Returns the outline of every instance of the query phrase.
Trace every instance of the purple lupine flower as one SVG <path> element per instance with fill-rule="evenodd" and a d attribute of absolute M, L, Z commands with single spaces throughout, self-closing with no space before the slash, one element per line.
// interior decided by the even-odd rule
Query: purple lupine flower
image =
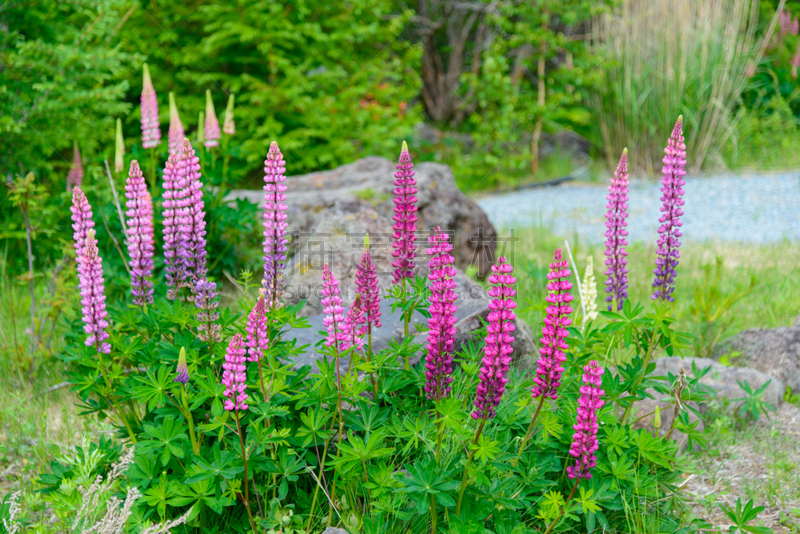
<path fill-rule="evenodd" d="M 211 343 L 220 341 L 220 335 L 221 327 L 217 322 L 220 316 L 217 310 L 219 303 L 216 290 L 216 284 L 204 278 L 197 281 L 194 287 L 194 294 L 192 298 L 197 309 L 196 318 L 198 322 L 198 336 L 200 340 Z"/>
<path fill-rule="evenodd" d="M 342 324 L 342 332 L 344 333 L 346 341 L 345 343 L 347 347 L 354 347 L 359 352 L 363 351 L 364 342 L 362 338 L 366 322 L 366 318 L 361 297 L 360 295 L 356 295 L 353 303 L 348 311 Z"/>
<path fill-rule="evenodd" d="M 247 393 L 245 357 L 246 351 L 244 342 L 240 333 L 236 333 L 228 345 L 223 366 L 223 374 L 222 383 L 226 388 L 224 392 L 226 399 L 224 406 L 225 410 L 232 411 L 247 410 L 249 405 L 245 404 L 248 397 Z"/>
<path fill-rule="evenodd" d="M 173 381 L 180 383 L 185 384 L 189 381 L 190 377 L 188 372 L 188 368 L 186 360 L 186 352 L 184 347 L 181 347 L 179 354 L 178 364 L 176 370 L 176 376 Z"/>
<path fill-rule="evenodd" d="M 80 153 L 77 143 L 74 143 L 73 152 L 73 161 L 67 176 L 67 185 L 68 189 L 82 186 L 83 170 Z"/>
<path fill-rule="evenodd" d="M 92 210 L 84 193 L 80 187 L 76 186 L 72 191 L 73 198 L 72 205 L 70 209 L 72 213 L 71 217 L 73 222 L 72 227 L 74 231 L 73 237 L 76 256 L 76 260 L 80 262 L 81 254 L 88 230 L 94 228 L 94 223 L 92 219 Z"/>
<path fill-rule="evenodd" d="M 207 148 L 215 147 L 219 145 L 219 140 L 221 136 L 219 122 L 215 110 L 210 90 L 206 90 L 206 101 L 205 122 L 204 126 L 205 132 L 205 137 L 204 146 Z"/>
<path fill-rule="evenodd" d="M 782 9 L 778 16 L 780 26 L 779 35 L 782 38 L 787 35 L 790 31 L 791 26 L 792 22 L 792 17 L 790 12 L 786 9 Z"/>
<path fill-rule="evenodd" d="M 267 319 L 264 299 L 263 295 L 260 295 L 256 303 L 248 317 L 246 328 L 246 344 L 248 348 L 248 361 L 253 362 L 259 361 L 263 357 L 264 351 L 268 348 L 269 344 L 267 329 Z"/>
<path fill-rule="evenodd" d="M 487 421 L 494 418 L 507 382 L 506 376 L 512 357 L 515 325 L 514 321 L 516 316 L 513 310 L 516 306 L 514 299 L 517 291 L 512 287 L 516 282 L 513 272 L 513 268 L 502 255 L 491 269 L 493 273 L 488 281 L 494 285 L 488 295 L 494 298 L 489 305 L 490 312 L 488 317 L 489 323 L 485 340 L 483 364 L 474 404 L 477 409 L 471 415 L 473 419 Z"/>
<path fill-rule="evenodd" d="M 570 479 L 592 479 L 591 469 L 596 466 L 596 458 L 595 453 L 598 449 L 597 433 L 598 429 L 597 413 L 605 403 L 601 398 L 605 394 L 601 387 L 604 370 L 596 361 L 592 361 L 584 367 L 583 384 L 580 389 L 581 396 L 578 402 L 577 417 L 570 453 L 576 460 L 575 465 L 566 467 L 567 474 Z"/>
<path fill-rule="evenodd" d="M 169 94 L 170 121 L 168 136 L 168 148 L 169 154 L 177 153 L 181 150 L 185 136 L 183 126 L 180 118 L 174 95 L 171 91 Z"/>
<path fill-rule="evenodd" d="M 263 286 L 267 292 L 266 304 L 269 310 L 279 304 L 283 288 L 283 271 L 287 257 L 286 216 L 287 205 L 283 203 L 286 199 L 285 170 L 285 162 L 277 143 L 273 140 L 264 164 L 264 212 L 263 253 L 264 271 Z"/>
<path fill-rule="evenodd" d="M 109 326 L 106 320 L 106 314 L 102 261 L 99 255 L 95 233 L 95 229 L 89 229 L 86 233 L 86 237 L 80 255 L 78 263 L 78 270 L 83 318 L 84 330 L 87 335 L 85 346 L 94 346 L 98 353 L 110 354 L 110 345 L 105 341 L 110 337 L 106 330 Z"/>
<path fill-rule="evenodd" d="M 573 284 L 568 280 L 571 274 L 567 260 L 563 259 L 561 249 L 556 249 L 554 256 L 554 262 L 550 263 L 551 272 L 547 276 L 549 282 L 547 286 L 549 293 L 546 298 L 547 306 L 541 340 L 542 346 L 539 350 L 541 355 L 538 364 L 537 375 L 534 379 L 535 386 L 531 389 L 534 398 L 543 397 L 555 400 L 558 396 L 557 390 L 560 385 L 561 377 L 564 370 L 562 365 L 566 360 L 565 350 L 569 347 L 564 341 L 568 334 L 566 329 L 571 323 L 570 315 L 573 309 L 568 305 L 574 298 L 569 292 Z"/>
<path fill-rule="evenodd" d="M 152 198 L 149 191 L 145 190 L 144 199 L 141 205 L 142 211 L 141 219 L 144 225 L 146 235 L 148 239 L 148 243 L 151 248 L 155 249 L 154 228 L 153 212 L 154 214 Z"/>
<path fill-rule="evenodd" d="M 440 400 L 450 395 L 452 377 L 452 352 L 456 331 L 455 324 L 456 320 L 455 313 L 457 307 L 455 303 L 457 296 L 455 292 L 456 283 L 453 278 L 456 274 L 453 255 L 449 255 L 453 248 L 448 235 L 438 227 L 431 234 L 428 241 L 430 246 L 426 253 L 431 256 L 429 263 L 430 272 L 428 276 L 430 291 L 428 350 L 426 358 L 426 380 L 425 391 L 429 400 Z"/>
<path fill-rule="evenodd" d="M 415 193 L 417 194 L 415 174 L 406 142 L 404 141 L 402 145 L 401 153 L 398 164 L 396 165 L 394 199 L 395 206 L 393 219 L 394 239 L 392 255 L 395 259 L 392 264 L 395 269 L 393 276 L 394 283 L 399 285 L 404 279 L 413 277 L 414 262 L 416 255 L 416 234 L 417 210 Z"/>
<path fill-rule="evenodd" d="M 153 283 L 151 279 L 154 267 L 153 262 L 154 248 L 150 234 L 152 222 L 151 215 L 152 208 L 147 208 L 147 189 L 144 178 L 137 161 L 133 160 L 130 167 L 129 174 L 125 187 L 127 213 L 127 246 L 130 259 L 129 265 L 131 272 L 131 291 L 136 305 L 153 304 Z"/>
<path fill-rule="evenodd" d="M 686 150 L 682 129 L 683 118 L 679 116 L 665 150 L 665 155 L 663 159 L 662 195 L 661 200 L 663 204 L 661 210 L 658 245 L 655 274 L 653 285 L 655 290 L 651 298 L 665 300 L 671 302 L 675 301 L 672 295 L 675 288 L 675 279 L 680 256 L 679 252 L 682 222 L 680 218 L 683 214 L 682 206 L 684 206 L 683 193 L 686 159 Z"/>
<path fill-rule="evenodd" d="M 794 18 L 792 21 L 791 27 L 789 33 L 792 35 L 798 35 L 799 32 L 800 34 L 800 18 Z"/>
<path fill-rule="evenodd" d="M 171 152 L 167 161 L 163 175 L 163 248 L 166 282 L 168 287 L 167 296 L 170 300 L 178 297 L 178 290 L 183 284 L 186 274 L 185 250 L 188 246 L 187 237 L 183 231 L 186 206 L 187 189 L 180 171 L 180 154 L 176 152 Z"/>
<path fill-rule="evenodd" d="M 154 148 L 160 144 L 161 136 L 159 121 L 157 97 L 150 75 L 148 66 L 145 62 L 144 71 L 143 86 L 141 96 L 141 119 L 142 141 L 142 148 L 147 149 Z"/>
<path fill-rule="evenodd" d="M 369 245 L 369 233 L 365 237 L 364 248 L 362 254 L 361 261 L 357 268 L 355 281 L 357 295 L 361 297 L 362 303 L 362 307 L 365 317 L 365 322 L 360 333 L 362 335 L 371 335 L 373 325 L 376 329 L 381 327 L 380 295 L 376 267 L 372 260 Z"/>
<path fill-rule="evenodd" d="M 234 94 L 230 94 L 229 97 L 223 124 L 223 132 L 228 135 L 235 135 L 234 106 Z"/>
<path fill-rule="evenodd" d="M 343 324 L 345 319 L 340 290 L 339 283 L 331 271 L 329 265 L 324 263 L 322 273 L 323 287 L 321 293 L 323 297 L 321 301 L 324 315 L 323 323 L 329 333 L 324 344 L 329 347 L 334 346 L 339 353 L 349 348 L 346 334 L 343 330 Z"/>
<path fill-rule="evenodd" d="M 627 239 L 628 196 L 629 186 L 627 164 L 627 148 L 625 148 L 619 161 L 618 166 L 611 180 L 611 184 L 608 189 L 607 204 L 605 242 L 606 247 L 605 254 L 607 258 L 605 262 L 607 268 L 605 272 L 607 277 L 606 284 L 608 311 L 612 311 L 612 306 L 615 301 L 617 311 L 622 309 L 624 301 L 627 297 L 628 282 L 627 253 L 626 248 L 628 244 Z"/>
<path fill-rule="evenodd" d="M 182 231 L 186 239 L 186 244 L 184 260 L 186 267 L 187 284 L 193 288 L 197 281 L 206 277 L 207 273 L 206 228 L 204 205 L 200 169 L 200 162 L 188 138 L 185 138 L 183 148 L 180 155 L 179 172 L 185 188 L 186 201 L 182 219 Z"/>

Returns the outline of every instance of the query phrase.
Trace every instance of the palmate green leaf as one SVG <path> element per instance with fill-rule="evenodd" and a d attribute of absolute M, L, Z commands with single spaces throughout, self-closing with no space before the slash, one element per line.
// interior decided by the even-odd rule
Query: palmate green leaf
<path fill-rule="evenodd" d="M 474 451 L 474 457 L 482 463 L 485 463 L 496 458 L 501 452 L 499 445 L 499 441 L 494 441 L 484 434 L 482 434 L 479 439 L 478 443 L 470 446 L 470 449 Z"/>
<path fill-rule="evenodd" d="M 158 461 L 154 452 L 150 451 L 146 453 L 137 453 L 134 457 L 134 462 L 128 470 L 128 476 L 131 482 L 140 488 L 147 488 L 150 484 L 157 476 L 157 471 L 159 466 Z"/>
<path fill-rule="evenodd" d="M 210 462 L 198 455 L 193 456 L 194 465 L 191 476 L 185 479 L 185 483 L 189 484 L 219 477 L 226 479 L 231 479 L 235 477 L 244 470 L 243 466 L 236 465 L 236 455 L 229 451 L 220 451 L 219 444 L 215 443 L 212 449 L 213 460 Z"/>
<path fill-rule="evenodd" d="M 320 439 L 325 440 L 330 436 L 331 432 L 326 429 L 329 420 L 331 416 L 330 412 L 320 409 L 310 409 L 312 410 L 300 413 L 301 425 L 296 432 L 296 436 L 303 439 L 302 446 L 307 447 L 315 443 Z"/>
<path fill-rule="evenodd" d="M 166 402 L 166 396 L 174 385 L 174 373 L 169 370 L 165 365 L 161 365 L 155 374 L 148 370 L 146 376 L 137 376 L 133 377 L 142 384 L 133 388 L 133 396 L 135 400 L 147 405 L 148 409 L 152 410 L 158 407 L 164 406 Z"/>
<path fill-rule="evenodd" d="M 166 473 L 162 473 L 158 484 L 146 490 L 141 498 L 145 503 L 157 509 L 159 516 L 163 518 L 165 516 L 167 503 L 174 495 L 173 490 L 173 485 L 168 482 L 166 477 Z"/>
<path fill-rule="evenodd" d="M 161 452 L 161 461 L 162 465 L 167 465 L 172 455 L 180 458 L 184 458 L 184 447 L 188 444 L 189 439 L 185 432 L 185 424 L 184 420 L 181 416 L 177 420 L 171 415 L 166 417 L 162 420 L 160 425 L 152 425 L 146 424 L 144 427 L 144 433 L 152 439 L 143 440 L 137 445 L 145 452 L 150 451 Z"/>
<path fill-rule="evenodd" d="M 172 492 L 176 495 L 168 500 L 169 506 L 192 506 L 196 504 L 204 503 L 210 507 L 214 505 L 216 500 L 214 496 L 214 483 L 210 480 L 205 480 L 189 484 L 175 484 L 172 488 Z"/>
<path fill-rule="evenodd" d="M 436 422 L 437 424 L 441 424 L 443 429 L 457 431 L 461 429 L 466 418 L 466 414 L 462 409 L 462 401 L 456 397 L 448 397 L 436 402 L 436 412 L 440 415 Z"/>
<path fill-rule="evenodd" d="M 590 511 L 593 512 L 597 512 L 601 510 L 601 508 L 596 501 L 591 498 L 593 494 L 594 490 L 592 489 L 587 490 L 581 486 L 580 491 L 580 496 L 575 499 L 581 506 L 583 513 L 586 514 Z"/>

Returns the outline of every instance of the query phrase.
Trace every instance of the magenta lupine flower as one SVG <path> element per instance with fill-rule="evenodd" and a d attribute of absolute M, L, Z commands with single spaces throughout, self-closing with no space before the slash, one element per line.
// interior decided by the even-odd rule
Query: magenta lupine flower
<path fill-rule="evenodd" d="M 507 382 L 506 376 L 512 356 L 513 349 L 511 345 L 515 339 L 513 333 L 515 329 L 514 322 L 516 316 L 514 312 L 516 305 L 514 298 L 516 291 L 513 287 L 516 282 L 513 272 L 513 268 L 502 255 L 491 269 L 493 273 L 489 280 L 493 285 L 488 294 L 493 298 L 489 305 L 490 312 L 488 317 L 489 323 L 485 340 L 483 364 L 474 404 L 477 409 L 471 415 L 473 419 L 487 421 L 494 418 Z"/>
<path fill-rule="evenodd" d="M 680 256 L 679 252 L 682 222 L 680 218 L 683 214 L 682 206 L 684 206 L 683 193 L 686 159 L 686 150 L 682 129 L 683 116 L 679 116 L 665 150 L 662 183 L 662 202 L 658 244 L 654 284 L 655 290 L 651 298 L 674 302 L 672 294 L 675 287 L 675 279 Z"/>
<path fill-rule="evenodd" d="M 137 161 L 133 160 L 130 167 L 129 174 L 125 187 L 127 213 L 127 246 L 130 259 L 129 265 L 131 272 L 131 291 L 136 305 L 144 305 L 153 303 L 153 284 L 152 280 L 154 248 L 150 233 L 152 224 L 152 208 L 147 206 L 147 189 L 144 178 Z"/>
<path fill-rule="evenodd" d="M 362 335 L 371 335 L 372 327 L 381 328 L 380 296 L 378 278 L 376 272 L 376 267 L 372 260 L 369 244 L 369 236 L 367 233 L 365 240 L 361 261 L 357 268 L 355 281 L 357 296 L 361 297 L 363 312 L 364 310 L 365 321 L 360 333 Z"/>
<path fill-rule="evenodd" d="M 612 311 L 612 303 L 616 302 L 617 311 L 622 309 L 624 301 L 627 297 L 628 282 L 627 253 L 626 248 L 628 244 L 627 239 L 628 196 L 629 186 L 627 164 L 627 148 L 625 148 L 619 161 L 618 166 L 611 180 L 611 184 L 608 189 L 607 204 L 605 242 L 606 248 L 605 252 L 606 258 L 605 263 L 607 267 L 605 273 L 607 277 L 606 284 L 608 311 Z"/>
<path fill-rule="evenodd" d="M 286 216 L 287 205 L 283 203 L 286 199 L 285 170 L 285 162 L 277 143 L 273 140 L 264 164 L 264 212 L 263 253 L 264 271 L 263 286 L 267 292 L 267 306 L 269 310 L 279 303 L 283 288 L 283 271 L 287 257 Z"/>
<path fill-rule="evenodd" d="M 145 62 L 144 69 L 143 86 L 141 96 L 141 118 L 142 140 L 142 148 L 147 149 L 154 148 L 160 144 L 161 136 L 159 121 L 157 97 L 150 75 L 148 66 Z"/>
<path fill-rule="evenodd" d="M 598 429 L 597 413 L 605 403 L 601 398 L 605 394 L 601 387 L 604 370 L 596 361 L 592 361 L 584 367 L 583 384 L 580 389 L 581 396 L 578 402 L 577 417 L 570 453 L 576 460 L 575 465 L 566 467 L 567 474 L 570 479 L 592 479 L 591 469 L 596 466 L 596 458 L 595 453 L 598 449 L 597 433 Z"/>
<path fill-rule="evenodd" d="M 566 329 L 571 323 L 570 315 L 573 311 L 569 304 L 574 298 L 569 292 L 572 287 L 569 278 L 571 274 L 567 260 L 563 259 L 561 249 L 557 249 L 554 256 L 555 261 L 550 264 L 551 271 L 547 276 L 549 282 L 547 288 L 549 292 L 546 300 L 548 304 L 541 339 L 540 358 L 532 392 L 534 398 L 543 397 L 555 400 L 558 396 L 557 390 L 559 386 L 564 369 L 562 365 L 566 360 L 565 350 L 569 347 L 564 340 L 568 334 Z"/>
<path fill-rule="evenodd" d="M 216 284 L 204 278 L 197 281 L 194 287 L 194 294 L 192 298 L 197 309 L 196 318 L 198 322 L 198 336 L 200 340 L 210 343 L 219 341 L 221 328 L 217 322 L 220 316 L 217 310 L 219 303 L 216 290 Z"/>
<path fill-rule="evenodd" d="M 186 276 L 186 250 L 188 246 L 187 237 L 183 230 L 185 226 L 184 221 L 187 202 L 187 190 L 185 186 L 185 180 L 180 171 L 180 154 L 176 152 L 171 152 L 167 161 L 163 175 L 163 203 L 163 248 L 166 282 L 168 287 L 167 296 L 171 300 L 177 298 L 178 289 L 182 286 Z"/>
<path fill-rule="evenodd" d="M 231 411 L 246 410 L 249 408 L 245 403 L 248 397 L 246 390 L 246 373 L 245 358 L 246 350 L 244 342 L 240 333 L 236 333 L 228 345 L 223 366 L 223 373 L 222 384 L 227 387 L 224 392 L 226 399 L 224 406 L 225 410 Z"/>
<path fill-rule="evenodd" d="M 348 347 L 354 347 L 359 352 L 363 351 L 363 333 L 366 322 L 366 317 L 364 312 L 362 300 L 360 295 L 356 295 L 353 303 L 348 311 L 342 324 L 342 331 L 346 339 L 345 344 Z"/>
<path fill-rule="evenodd" d="M 171 91 L 169 94 L 170 122 L 168 134 L 168 150 L 170 154 L 179 152 L 181 150 L 185 136 L 183 126 L 180 118 L 174 95 Z"/>
<path fill-rule="evenodd" d="M 177 374 L 173 381 L 180 383 L 185 384 L 189 381 L 190 377 L 188 372 L 188 368 L 186 360 L 186 355 L 185 348 L 181 346 L 178 363 L 176 369 Z"/>
<path fill-rule="evenodd" d="M 395 284 L 400 284 L 404 279 L 413 277 L 414 262 L 416 255 L 416 237 L 417 207 L 415 174 L 406 142 L 404 141 L 402 145 L 401 153 L 398 164 L 396 165 L 394 199 L 395 206 L 393 244 L 394 250 L 391 255 L 395 258 L 392 265 L 395 269 L 393 279 Z"/>
<path fill-rule="evenodd" d="M 206 101 L 205 122 L 204 126 L 205 132 L 205 136 L 204 146 L 207 148 L 215 147 L 219 145 L 219 140 L 221 136 L 219 122 L 215 110 L 210 90 L 206 90 Z"/>
<path fill-rule="evenodd" d="M 340 353 L 350 347 L 347 342 L 347 336 L 343 329 L 343 324 L 345 319 L 340 290 L 339 283 L 331 271 L 329 265 L 324 263 L 322 273 L 323 287 L 321 293 L 323 297 L 321 301 L 324 315 L 323 323 L 329 333 L 324 344 L 329 347 L 334 346 Z"/>
<path fill-rule="evenodd" d="M 206 228 L 204 205 L 200 169 L 200 162 L 188 138 L 185 138 L 183 148 L 180 155 L 179 172 L 185 188 L 186 201 L 182 219 L 182 231 L 186 239 L 186 244 L 184 260 L 186 267 L 187 284 L 193 288 L 197 281 L 206 277 L 207 273 Z"/>
<path fill-rule="evenodd" d="M 83 170 L 80 153 L 77 143 L 74 143 L 73 154 L 73 161 L 67 176 L 67 189 L 82 186 Z"/>
<path fill-rule="evenodd" d="M 99 255 L 94 229 L 90 229 L 86 232 L 86 236 L 78 264 L 78 271 L 84 328 L 87 337 L 84 344 L 89 347 L 94 346 L 98 353 L 110 354 L 110 345 L 105 341 L 110 337 L 106 330 L 109 326 L 106 320 L 106 314 L 102 261 Z"/>
<path fill-rule="evenodd" d="M 457 297 L 455 291 L 456 283 L 453 278 L 456 274 L 453 255 L 449 255 L 453 248 L 448 235 L 438 227 L 428 238 L 429 246 L 426 253 L 432 257 L 429 261 L 430 272 L 428 276 L 430 291 L 428 350 L 426 358 L 426 380 L 425 391 L 429 400 L 440 400 L 450 395 L 452 377 L 452 352 L 456 331 L 455 325 L 456 321 L 455 313 L 457 308 L 455 301 Z"/>
<path fill-rule="evenodd" d="M 94 228 L 94 223 L 92 219 L 92 211 L 87 199 L 81 188 L 77 186 L 72 190 L 72 205 L 70 209 L 72 213 L 71 218 L 73 222 L 72 227 L 74 231 L 73 237 L 76 256 L 76 261 L 80 261 L 81 253 L 86 237 L 88 230 Z"/>
<path fill-rule="evenodd" d="M 234 94 L 230 94 L 229 97 L 223 124 L 223 132 L 228 135 L 235 135 L 234 106 Z"/>
<path fill-rule="evenodd" d="M 264 298 L 261 294 L 248 317 L 246 328 L 247 335 L 246 338 L 246 344 L 248 348 L 248 361 L 253 362 L 260 360 L 263 356 L 264 352 L 269 346 L 269 341 L 267 331 L 267 319 Z"/>

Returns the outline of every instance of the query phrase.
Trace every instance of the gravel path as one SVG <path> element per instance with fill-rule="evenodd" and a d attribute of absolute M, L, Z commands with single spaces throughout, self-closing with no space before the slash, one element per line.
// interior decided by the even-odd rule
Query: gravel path
<path fill-rule="evenodd" d="M 783 240 L 800 241 L 800 171 L 781 174 L 702 177 L 686 177 L 683 225 L 684 241 L 729 241 L 756 243 L 779 242 Z M 578 234 L 581 240 L 596 243 L 604 241 L 604 221 L 607 187 L 593 185 L 568 183 L 560 186 L 520 191 L 479 198 L 478 202 L 498 228 L 528 228 L 542 225 L 550 228 L 557 234 L 569 237 Z M 661 201 L 660 182 L 648 181 L 631 184 L 629 211 L 629 242 L 656 240 Z"/>

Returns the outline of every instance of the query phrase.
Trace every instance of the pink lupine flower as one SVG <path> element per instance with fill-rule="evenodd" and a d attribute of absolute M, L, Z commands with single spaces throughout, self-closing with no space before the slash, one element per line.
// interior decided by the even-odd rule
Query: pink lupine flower
<path fill-rule="evenodd" d="M 799 32 L 800 34 L 800 19 L 795 17 L 792 21 L 791 27 L 789 33 L 792 35 L 798 35 Z"/>
<path fill-rule="evenodd" d="M 347 347 L 354 347 L 359 352 L 363 351 L 363 332 L 366 322 L 366 318 L 360 294 L 356 296 L 353 303 L 348 311 L 342 324 L 342 332 L 344 333 L 346 341 L 345 343 Z"/>
<path fill-rule="evenodd" d="M 74 231 L 73 237 L 76 256 L 76 261 L 80 261 L 82 248 L 83 248 L 88 230 L 94 228 L 94 223 L 92 219 L 92 210 L 80 186 L 76 186 L 72 191 L 73 198 L 72 205 L 70 209 L 72 213 L 71 218 L 73 222 L 72 227 Z"/>
<path fill-rule="evenodd" d="M 224 392 L 226 399 L 224 406 L 225 410 L 232 411 L 247 410 L 249 407 L 246 403 L 248 396 L 246 392 L 247 387 L 246 382 L 246 373 L 245 358 L 246 350 L 244 342 L 240 333 L 236 333 L 230 342 L 226 351 L 225 360 L 223 364 L 223 374 L 222 383 L 226 388 Z"/>
<path fill-rule="evenodd" d="M 192 298 L 197 309 L 196 318 L 198 322 L 198 338 L 202 341 L 209 343 L 214 343 L 220 341 L 221 326 L 217 322 L 220 316 L 217 310 L 219 303 L 216 290 L 216 284 L 204 278 L 197 281 L 194 287 L 194 294 Z"/>
<path fill-rule="evenodd" d="M 186 239 L 185 258 L 187 284 L 192 288 L 197 281 L 206 277 L 207 273 L 206 228 L 204 205 L 200 169 L 200 162 L 187 137 L 180 155 L 179 170 L 185 189 L 186 201 L 182 221 L 183 226 L 182 231 Z"/>
<path fill-rule="evenodd" d="M 792 58 L 791 63 L 791 74 L 794 79 L 797 79 L 798 75 L 798 68 L 800 68 L 800 44 L 799 42 L 795 53 Z"/>
<path fill-rule="evenodd" d="M 205 129 L 205 139 L 204 146 L 207 148 L 215 147 L 219 145 L 219 140 L 221 136 L 219 122 L 215 110 L 210 90 L 206 90 L 206 94 Z"/>
<path fill-rule="evenodd" d="M 267 320 L 265 304 L 263 295 L 260 295 L 255 305 L 249 314 L 246 327 L 246 344 L 248 348 L 248 361 L 255 362 L 263 358 L 264 352 L 269 346 L 269 342 L 267 330 Z"/>
<path fill-rule="evenodd" d="M 607 269 L 605 273 L 607 277 L 606 286 L 608 310 L 612 312 L 612 303 L 616 302 L 617 311 L 622 309 L 624 301 L 627 297 L 628 280 L 627 257 L 627 239 L 628 195 L 629 187 L 627 165 L 627 148 L 624 149 L 617 168 L 612 178 L 609 189 L 606 218 L 606 247 L 605 254 L 607 258 L 605 262 Z"/>
<path fill-rule="evenodd" d="M 146 231 L 144 235 L 148 236 L 150 246 L 154 249 L 155 245 L 154 232 L 154 223 L 153 214 L 154 212 L 152 198 L 149 191 L 145 191 L 144 200 L 142 203 L 142 214 L 141 218 L 144 223 Z"/>
<path fill-rule="evenodd" d="M 430 247 L 426 253 L 432 257 L 429 261 L 430 274 L 428 275 L 430 291 L 428 349 L 426 359 L 426 382 L 425 389 L 428 399 L 435 400 L 446 398 L 450 394 L 452 378 L 452 352 L 456 331 L 455 325 L 456 319 L 455 314 L 457 307 L 455 303 L 457 296 L 455 292 L 456 283 L 453 278 L 456 274 L 453 255 L 449 255 L 453 248 L 448 235 L 438 227 L 428 239 Z"/>
<path fill-rule="evenodd" d="M 174 95 L 171 91 L 169 94 L 170 122 L 168 134 L 168 148 L 169 154 L 177 153 L 181 150 L 185 136 L 183 126 L 180 118 Z"/>
<path fill-rule="evenodd" d="M 152 230 L 152 207 L 148 207 L 147 189 L 144 178 L 137 161 L 133 160 L 130 167 L 129 174 L 125 187 L 127 213 L 127 246 L 130 259 L 129 265 L 131 272 L 131 290 L 135 304 L 140 305 L 152 304 L 154 290 L 152 281 L 154 248 L 152 238 L 150 234 Z"/>
<path fill-rule="evenodd" d="M 181 347 L 177 366 L 176 370 L 177 374 L 173 381 L 180 383 L 185 384 L 189 381 L 190 377 L 188 371 L 185 348 Z"/>
<path fill-rule="evenodd" d="M 499 257 L 496 265 L 492 266 L 492 274 L 489 280 L 493 285 L 488 294 L 495 299 L 489 303 L 490 312 L 488 317 L 489 323 L 485 340 L 483 364 L 480 375 L 475 404 L 476 409 L 471 415 L 473 419 L 487 421 L 494 418 L 507 382 L 506 376 L 512 358 L 514 337 L 513 333 L 515 329 L 514 321 L 516 316 L 513 310 L 516 306 L 514 299 L 516 291 L 513 287 L 516 282 L 513 272 L 513 268 L 504 257 Z"/>
<path fill-rule="evenodd" d="M 790 31 L 792 22 L 792 17 L 790 12 L 786 9 L 782 9 L 778 16 L 780 26 L 779 35 L 782 38 L 787 35 Z"/>
<path fill-rule="evenodd" d="M 279 304 L 283 288 L 283 271 L 287 257 L 288 243 L 286 235 L 286 213 L 287 207 L 284 203 L 286 199 L 285 170 L 285 162 L 277 143 L 273 140 L 264 164 L 264 212 L 263 253 L 264 271 L 263 286 L 267 292 L 267 305 L 269 309 Z"/>
<path fill-rule="evenodd" d="M 95 347 L 98 353 L 110 354 L 110 345 L 105 341 L 110 337 L 106 330 L 108 326 L 104 292 L 104 282 L 102 266 L 102 261 L 99 255 L 94 229 L 89 229 L 86 233 L 86 237 L 80 255 L 78 263 L 78 271 L 84 327 L 87 337 L 84 344 L 89 347 Z"/>
<path fill-rule="evenodd" d="M 234 106 L 234 94 L 230 94 L 229 97 L 223 124 L 223 132 L 228 135 L 235 135 Z"/>
<path fill-rule="evenodd" d="M 142 141 L 142 148 L 147 149 L 154 148 L 160 144 L 161 136 L 159 121 L 157 97 L 150 75 L 148 66 L 145 62 L 144 66 L 143 85 L 141 96 L 141 119 Z"/>
<path fill-rule="evenodd" d="M 417 192 L 412 163 L 406 142 L 404 140 L 395 176 L 394 202 L 395 204 L 393 220 L 395 221 L 393 239 L 394 239 L 392 255 L 395 259 L 392 264 L 395 269 L 393 279 L 395 284 L 399 284 L 404 280 L 413 276 L 414 261 L 416 256 L 416 230 L 417 214 L 416 197 L 414 196 Z"/>
<path fill-rule="evenodd" d="M 361 297 L 362 307 L 365 317 L 365 321 L 360 333 L 362 335 L 371 335 L 373 327 L 377 328 L 381 327 L 380 295 L 376 267 L 372 260 L 369 245 L 369 236 L 367 233 L 365 240 L 362 256 L 356 272 L 356 294 Z"/>
<path fill-rule="evenodd" d="M 168 287 L 167 296 L 171 300 L 177 298 L 178 290 L 183 285 L 186 275 L 186 250 L 189 245 L 187 236 L 184 231 L 186 225 L 184 221 L 186 215 L 188 190 L 185 186 L 185 179 L 181 174 L 180 156 L 179 152 L 171 152 L 167 161 L 163 175 L 163 199 L 162 203 L 163 211 L 163 248 L 166 282 Z"/>
<path fill-rule="evenodd" d="M 662 183 L 662 202 L 658 244 L 654 284 L 655 290 L 651 298 L 674 302 L 672 294 L 675 288 L 675 279 L 680 256 L 679 252 L 682 222 L 680 218 L 683 214 L 682 206 L 684 206 L 683 193 L 686 159 L 686 149 L 682 129 L 683 118 L 679 116 L 665 150 Z"/>
<path fill-rule="evenodd" d="M 74 143 L 73 152 L 73 161 L 67 176 L 67 185 L 68 189 L 81 186 L 82 184 L 83 170 L 80 153 L 77 143 Z"/>
<path fill-rule="evenodd" d="M 324 263 L 322 272 L 323 286 L 321 293 L 323 297 L 321 301 L 324 315 L 323 323 L 329 333 L 324 344 L 329 347 L 334 347 L 338 352 L 342 352 L 348 348 L 347 336 L 343 329 L 343 324 L 345 319 L 340 290 L 338 281 L 331 271 L 327 263 Z"/>
<path fill-rule="evenodd" d="M 595 453 L 598 449 L 597 433 L 598 429 L 597 413 L 605 403 L 601 397 L 605 394 L 601 388 L 604 371 L 596 361 L 592 361 L 584 367 L 583 384 L 580 389 L 581 396 L 578 402 L 577 417 L 570 453 L 576 460 L 575 465 L 566 467 L 567 474 L 570 479 L 592 479 L 591 471 L 596 465 L 596 458 Z"/>
<path fill-rule="evenodd" d="M 547 288 L 549 293 L 546 299 L 548 304 L 541 339 L 540 358 L 532 392 L 534 398 L 543 397 L 555 400 L 558 396 L 557 390 L 560 385 L 561 377 L 564 370 L 562 365 L 566 360 L 565 351 L 568 347 L 564 340 L 568 334 L 566 329 L 571 323 L 570 315 L 573 309 L 569 305 L 573 298 L 569 291 L 573 287 L 569 279 L 571 274 L 567 260 L 563 259 L 561 249 L 557 249 L 554 256 L 555 261 L 550 264 L 551 271 L 547 276 L 549 282 Z"/>

